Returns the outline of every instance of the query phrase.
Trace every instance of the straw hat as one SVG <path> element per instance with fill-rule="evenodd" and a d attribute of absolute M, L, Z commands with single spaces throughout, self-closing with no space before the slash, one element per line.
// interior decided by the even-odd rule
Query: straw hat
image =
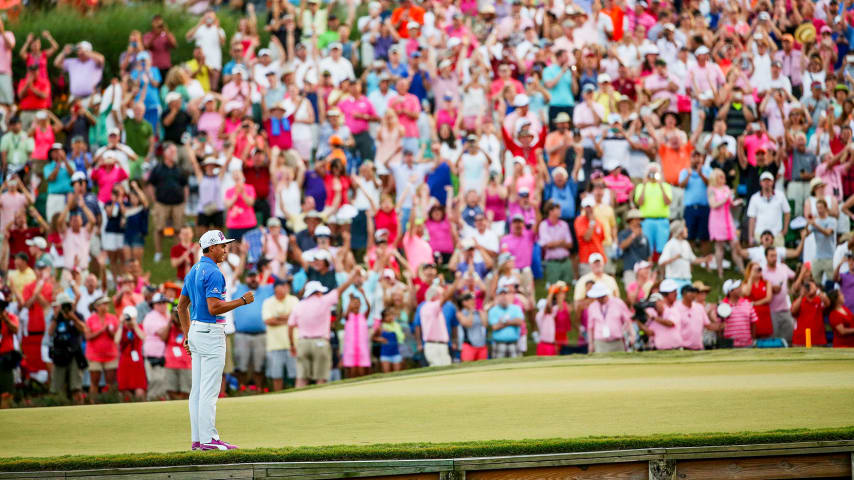
<path fill-rule="evenodd" d="M 812 22 L 806 22 L 797 27 L 794 34 L 795 39 L 800 43 L 810 43 L 814 42 L 817 34 L 815 26 Z"/>

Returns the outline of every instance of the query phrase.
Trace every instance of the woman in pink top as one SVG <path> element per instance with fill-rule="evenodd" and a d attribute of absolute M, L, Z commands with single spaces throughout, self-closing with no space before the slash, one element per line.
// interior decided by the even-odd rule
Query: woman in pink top
<path fill-rule="evenodd" d="M 346 378 L 352 378 L 366 375 L 369 371 L 371 364 L 371 336 L 366 320 L 370 315 L 370 304 L 366 313 L 361 313 L 361 297 L 351 294 L 347 309 L 342 354 L 342 365 L 346 368 Z M 361 287 L 356 287 L 363 297 L 365 294 Z"/>
<path fill-rule="evenodd" d="M 128 178 L 127 172 L 120 166 L 116 165 L 116 159 L 110 150 L 101 155 L 101 164 L 92 171 L 91 178 L 98 186 L 98 200 L 103 204 L 110 202 L 112 190 L 114 185 L 123 181 Z"/>
<path fill-rule="evenodd" d="M 35 120 L 30 129 L 30 136 L 32 136 L 34 141 L 34 149 L 31 155 L 31 159 L 46 161 L 48 157 L 48 151 L 55 141 L 55 134 L 62 130 L 62 123 L 51 113 L 47 111 L 40 111 L 35 115 Z"/>
<path fill-rule="evenodd" d="M 207 95 L 202 100 L 200 108 L 201 112 L 196 114 L 196 123 L 199 131 L 206 133 L 208 140 L 217 151 L 221 149 L 223 140 L 219 135 L 224 123 L 224 118 L 217 108 L 217 100 L 211 95 Z"/>
<path fill-rule="evenodd" d="M 225 196 L 225 205 L 227 213 L 225 222 L 228 229 L 230 238 L 234 238 L 240 240 L 245 233 L 253 228 L 257 225 L 257 221 L 253 207 L 256 197 L 255 188 L 251 185 L 245 183 L 245 179 L 241 171 L 233 171 L 232 176 L 235 186 L 227 190 Z"/>
<path fill-rule="evenodd" d="M 398 118 L 393 109 L 387 109 L 384 115 L 376 137 L 376 148 L 375 161 L 377 168 L 377 174 L 383 177 L 383 182 L 386 187 L 390 178 L 387 165 L 401 148 L 405 131 L 403 127 L 399 122 Z"/>
<path fill-rule="evenodd" d="M 34 64 L 39 65 L 38 74 L 39 78 L 48 80 L 48 61 L 59 48 L 58 44 L 49 32 L 45 30 L 41 35 L 51 44 L 48 49 L 42 51 L 41 39 L 32 33 L 28 34 L 26 39 L 20 50 L 19 54 L 25 61 L 27 67 Z"/>
<path fill-rule="evenodd" d="M 733 192 L 725 183 L 725 174 L 721 169 L 716 169 L 711 172 L 707 193 L 710 210 L 708 227 L 711 240 L 715 242 L 715 255 L 719 278 L 723 278 L 722 264 L 725 243 L 730 243 L 733 253 L 732 257 L 739 271 L 744 271 L 743 258 L 737 254 L 738 247 L 732 215 L 730 210 L 732 206 Z"/>
<path fill-rule="evenodd" d="M 438 252 L 442 255 L 442 263 L 447 264 L 451 257 L 454 251 L 456 240 L 456 232 L 448 218 L 449 215 L 441 205 L 435 204 L 430 208 L 427 219 L 424 224 L 428 234 L 430 244 L 434 252 Z M 451 206 L 449 201 L 448 206 Z"/>
<path fill-rule="evenodd" d="M 95 311 L 86 321 L 88 329 L 86 336 L 86 357 L 89 363 L 90 380 L 89 403 L 95 403 L 95 398 L 99 391 L 99 384 L 103 372 L 108 389 L 112 390 L 116 385 L 116 376 L 118 364 L 118 348 L 113 337 L 118 327 L 118 321 L 115 315 L 109 313 L 108 306 L 111 300 L 105 296 L 96 300 L 93 304 Z"/>

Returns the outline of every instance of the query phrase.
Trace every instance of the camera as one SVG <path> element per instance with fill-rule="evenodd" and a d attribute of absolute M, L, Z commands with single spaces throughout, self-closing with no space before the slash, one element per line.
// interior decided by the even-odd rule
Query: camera
<path fill-rule="evenodd" d="M 67 314 L 72 312 L 72 304 L 70 303 L 63 303 L 60 308 L 62 312 Z"/>
<path fill-rule="evenodd" d="M 655 308 L 655 302 L 644 300 L 645 301 L 636 302 L 633 307 L 634 307 L 635 313 L 633 318 L 639 322 L 644 323 L 648 320 L 648 316 L 646 312 L 646 308 Z"/>

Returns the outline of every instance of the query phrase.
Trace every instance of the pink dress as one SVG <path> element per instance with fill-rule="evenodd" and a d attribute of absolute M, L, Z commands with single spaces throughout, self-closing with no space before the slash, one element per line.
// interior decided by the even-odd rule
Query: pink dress
<path fill-rule="evenodd" d="M 370 355 L 371 351 L 370 342 L 370 337 L 368 329 L 367 321 L 364 314 L 360 313 L 356 314 L 352 313 L 348 315 L 345 327 L 343 352 L 342 357 L 342 366 L 347 367 L 371 367 Z"/>
<path fill-rule="evenodd" d="M 716 202 L 726 200 L 725 203 L 716 208 L 711 209 L 709 215 L 709 231 L 710 239 L 714 241 L 731 241 L 734 237 L 735 231 L 730 210 L 732 199 L 730 187 L 724 186 L 723 187 L 712 189 L 713 193 L 713 197 Z"/>

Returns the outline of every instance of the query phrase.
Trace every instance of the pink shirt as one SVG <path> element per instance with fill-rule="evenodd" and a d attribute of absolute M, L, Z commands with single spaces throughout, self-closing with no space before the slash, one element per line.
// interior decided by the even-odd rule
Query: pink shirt
<path fill-rule="evenodd" d="M 13 50 L 16 44 L 14 34 L 7 30 L 0 38 L 0 74 L 12 74 L 12 65 Z"/>
<path fill-rule="evenodd" d="M 421 112 L 421 107 L 417 96 L 408 93 L 396 97 L 391 100 L 389 106 L 393 111 L 397 112 L 400 124 L 404 127 L 405 137 L 410 138 L 415 138 L 419 137 L 416 120 L 411 118 L 407 115 L 402 113 L 402 111 Z"/>
<path fill-rule="evenodd" d="M 257 220 L 253 208 L 248 206 L 242 194 L 227 212 L 226 225 L 227 228 L 251 228 L 257 226 Z M 255 188 L 251 185 L 247 183 L 244 185 L 245 193 L 252 198 L 256 198 Z M 235 188 L 233 187 L 226 192 L 225 196 L 226 202 L 235 197 Z"/>
<path fill-rule="evenodd" d="M 402 244 L 411 272 L 416 275 L 418 269 L 421 265 L 433 262 L 433 250 L 430 244 L 422 238 L 407 232 L 402 239 Z"/>
<path fill-rule="evenodd" d="M 294 309 L 289 318 L 288 324 L 291 328 L 297 326 L 300 338 L 321 338 L 328 339 L 330 334 L 331 310 L 337 303 L 339 296 L 337 288 L 323 295 L 313 295 L 306 299 L 301 300 Z"/>
<path fill-rule="evenodd" d="M 156 310 L 153 310 L 144 317 L 142 324 L 143 331 L 146 333 L 145 339 L 143 341 L 143 356 L 148 357 L 164 357 L 166 344 L 157 333 L 159 330 L 168 325 L 170 319 Z"/>
<path fill-rule="evenodd" d="M 453 253 L 454 249 L 454 244 L 450 224 L 447 219 L 438 222 L 428 219 L 425 223 L 425 228 L 429 234 L 430 244 L 433 250 L 444 253 Z"/>
<path fill-rule="evenodd" d="M 614 297 L 609 297 L 608 301 L 603 306 L 599 301 L 595 301 L 589 305 L 587 309 L 588 327 L 592 330 L 594 340 L 609 341 L 618 340 L 623 338 L 623 331 L 628 327 L 631 322 L 631 313 L 623 301 Z"/>
<path fill-rule="evenodd" d="M 422 338 L 424 342 L 430 342 L 447 343 L 449 339 L 445 318 L 442 312 L 442 306 L 440 301 L 437 300 L 433 301 L 426 301 L 421 308 L 420 314 L 422 334 Z"/>
<path fill-rule="evenodd" d="M 788 311 L 791 306 L 790 300 L 788 294 L 788 280 L 794 278 L 795 274 L 787 265 L 778 259 L 776 266 L 772 269 L 766 265 L 762 272 L 763 278 L 769 282 L 769 287 L 777 286 L 783 284 L 779 292 L 773 295 L 769 304 L 771 312 Z"/>
<path fill-rule="evenodd" d="M 609 175 L 604 177 L 604 181 L 608 189 L 614 192 L 616 203 L 623 203 L 628 200 L 634 188 L 634 185 L 629 177 L 625 175 Z"/>
<path fill-rule="evenodd" d="M 708 90 L 713 90 L 717 91 L 724 83 L 725 79 L 721 69 L 717 64 L 707 61 L 704 67 L 700 67 L 699 65 L 695 65 L 689 70 L 688 75 L 687 84 L 685 85 L 686 89 L 694 90 L 696 85 L 696 90 L 693 93 L 695 97 Z"/>
<path fill-rule="evenodd" d="M 6 228 L 14 219 L 15 214 L 28 203 L 26 197 L 22 194 L 18 192 L 12 192 L 8 191 L 0 194 L 0 205 L 3 205 L 0 209 L 0 232 L 5 232 Z"/>
<path fill-rule="evenodd" d="M 756 152 L 760 147 L 765 148 L 772 144 L 771 140 L 765 134 L 761 137 L 752 134 L 745 136 L 743 141 L 747 155 L 748 161 L 752 166 L 756 166 Z"/>
<path fill-rule="evenodd" d="M 95 313 L 90 316 L 86 322 L 87 326 L 91 332 L 99 330 L 108 324 L 112 325 L 112 329 L 108 329 L 96 337 L 87 341 L 86 348 L 86 357 L 89 361 L 100 362 L 109 362 L 118 359 L 118 347 L 114 341 L 113 336 L 118 326 L 118 320 L 116 316 L 110 313 L 106 314 L 103 320 Z"/>
<path fill-rule="evenodd" d="M 653 342 L 656 349 L 661 350 L 677 349 L 682 346 L 681 325 L 677 304 L 670 307 L 665 306 L 664 312 L 661 318 L 673 322 L 675 326 L 669 327 L 653 320 L 649 322 L 648 326 L 653 333 Z"/>
<path fill-rule="evenodd" d="M 111 192 L 114 185 L 128 178 L 128 174 L 124 169 L 117 165 L 113 165 L 108 171 L 104 166 L 100 166 L 93 171 L 91 175 L 92 180 L 98 185 L 98 200 L 102 203 L 108 203 L 111 197 Z"/>
<path fill-rule="evenodd" d="M 363 95 L 357 99 L 350 97 L 337 103 L 337 107 L 344 115 L 346 125 L 353 135 L 367 131 L 369 127 L 369 122 L 363 119 L 354 118 L 353 114 L 365 114 L 373 116 L 377 116 L 373 106 L 366 96 Z"/>
<path fill-rule="evenodd" d="M 827 167 L 828 163 L 822 163 L 818 165 L 815 173 L 816 177 L 821 178 L 830 189 L 830 191 L 835 193 L 838 201 L 843 201 L 842 194 L 842 183 L 841 179 L 845 169 L 844 165 L 839 164 L 831 169 Z"/>
<path fill-rule="evenodd" d="M 733 340 L 734 347 L 745 347 L 752 346 L 753 342 L 751 330 L 751 324 L 758 321 L 758 316 L 755 311 L 751 302 L 745 298 L 741 298 L 737 304 L 732 306 L 732 313 L 726 320 L 724 324 L 724 332 L 723 336 Z"/>
<path fill-rule="evenodd" d="M 78 267 L 82 269 L 87 267 L 89 263 L 91 234 L 85 227 L 81 227 L 76 234 L 69 226 L 62 236 L 62 243 L 64 263 L 64 268 L 71 269 Z"/>
<path fill-rule="evenodd" d="M 710 324 L 707 313 L 701 304 L 694 302 L 689 308 L 680 299 L 674 306 L 677 310 L 682 321 L 681 327 L 682 345 L 685 349 L 699 350 L 703 349 L 702 335 L 703 333 L 703 327 Z"/>
<path fill-rule="evenodd" d="M 554 313 L 550 314 L 546 314 L 545 311 L 537 312 L 536 321 L 539 333 L 540 342 L 547 343 L 555 343 L 555 322 Z"/>
<path fill-rule="evenodd" d="M 533 248 L 535 241 L 535 235 L 533 231 L 523 228 L 522 234 L 518 236 L 511 233 L 502 237 L 500 243 L 501 249 L 507 251 L 513 255 L 515 268 L 523 269 L 530 266 L 532 262 Z"/>
<path fill-rule="evenodd" d="M 646 77 L 644 81 L 644 87 L 648 90 L 664 89 L 665 90 L 660 90 L 653 94 L 652 99 L 657 100 L 663 98 L 670 101 L 666 111 L 677 112 L 676 103 L 677 105 L 676 93 L 667 89 L 671 82 L 678 85 L 678 80 L 673 74 L 667 73 L 662 77 L 656 72 Z"/>

